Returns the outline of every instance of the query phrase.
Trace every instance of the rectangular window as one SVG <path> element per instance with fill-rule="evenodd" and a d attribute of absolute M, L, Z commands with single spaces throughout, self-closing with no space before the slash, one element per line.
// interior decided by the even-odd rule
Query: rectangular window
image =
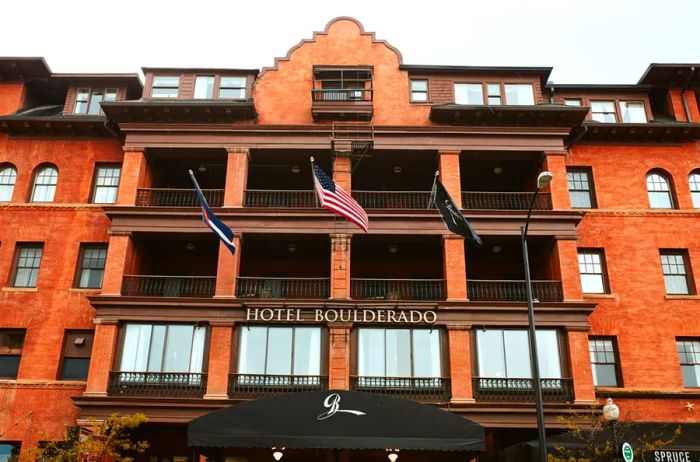
<path fill-rule="evenodd" d="M 586 168 L 571 168 L 567 170 L 567 177 L 571 206 L 573 208 L 595 208 L 596 204 L 592 178 L 592 172 Z"/>
<path fill-rule="evenodd" d="M 153 79 L 151 95 L 154 98 L 177 98 L 179 90 L 179 76 L 154 76 Z"/>
<path fill-rule="evenodd" d="M 21 448 L 21 442 L 1 441 L 0 444 L 0 462 L 19 462 L 19 456 Z"/>
<path fill-rule="evenodd" d="M 666 291 L 670 295 L 676 295 L 691 294 L 691 287 L 687 262 L 687 252 L 675 250 L 662 250 L 660 253 L 662 269 Z"/>
<path fill-rule="evenodd" d="M 617 387 L 622 385 L 617 362 L 617 348 L 615 340 L 611 338 L 601 338 L 591 337 L 589 340 L 589 349 L 594 381 L 594 385 L 600 387 Z"/>
<path fill-rule="evenodd" d="M 591 250 L 579 250 L 578 257 L 580 276 L 581 280 L 582 292 L 586 294 L 597 294 L 608 293 L 604 263 L 604 255 L 602 250 L 589 249 Z"/>
<path fill-rule="evenodd" d="M 97 166 L 95 174 L 96 174 L 94 185 L 93 198 L 92 202 L 96 204 L 111 204 L 116 203 L 117 196 L 120 178 L 121 169 L 121 165 L 104 165 L 100 166 Z"/>
<path fill-rule="evenodd" d="M 204 352 L 207 328 L 203 326 L 173 324 L 169 325 L 155 324 L 127 324 L 124 329 L 123 346 L 119 366 L 119 371 L 130 372 L 150 372 L 201 373 L 203 369 Z"/>
<path fill-rule="evenodd" d="M 103 101 L 116 101 L 117 99 L 117 89 L 106 89 L 104 94 L 104 98 Z"/>
<path fill-rule="evenodd" d="M 85 380 L 87 379 L 93 340 L 93 331 L 78 331 L 66 330 L 63 351 L 63 357 L 60 374 L 59 373 L 60 380 Z"/>
<path fill-rule="evenodd" d="M 604 123 L 617 123 L 617 116 L 615 110 L 615 106 L 613 101 L 591 101 L 590 104 L 591 108 L 592 120 Z"/>
<path fill-rule="evenodd" d="M 76 284 L 78 288 L 101 288 L 106 260 L 107 249 L 107 245 L 81 245 L 80 254 L 79 267 Z"/>
<path fill-rule="evenodd" d="M 358 332 L 358 374 L 360 378 L 359 385 L 363 385 L 361 377 L 406 377 L 441 378 L 440 330 L 434 329 L 397 329 L 361 328 Z M 430 386 L 430 382 L 426 382 L 426 386 Z"/>
<path fill-rule="evenodd" d="M 501 88 L 500 84 L 496 83 L 494 84 L 487 84 L 487 96 L 489 105 L 502 105 L 501 94 Z"/>
<path fill-rule="evenodd" d="M 643 102 L 638 102 L 620 101 L 620 110 L 622 117 L 623 122 L 628 123 L 645 123 L 647 122 L 645 110 Z"/>
<path fill-rule="evenodd" d="M 505 88 L 506 104 L 511 105 L 535 105 L 534 97 L 533 86 L 530 84 L 505 84 Z"/>
<path fill-rule="evenodd" d="M 17 287 L 28 287 L 26 288 L 36 287 L 40 265 L 43 253 L 43 244 L 17 244 L 15 267 L 12 286 Z"/>
<path fill-rule="evenodd" d="M 458 83 L 454 85 L 455 97 L 455 104 L 472 105 L 484 105 L 483 88 L 482 84 L 468 84 Z"/>
<path fill-rule="evenodd" d="M 197 76 L 195 81 L 194 98 L 197 99 L 212 99 L 214 92 L 214 86 L 215 76 Z"/>
<path fill-rule="evenodd" d="M 76 101 L 74 107 L 73 114 L 79 114 L 98 115 L 102 114 L 102 110 L 100 104 L 103 101 L 116 101 L 117 97 L 117 89 L 97 89 L 79 88 L 76 93 Z"/>
<path fill-rule="evenodd" d="M 477 356 L 479 377 L 486 378 L 532 378 L 532 373 L 530 361 L 529 335 L 527 330 L 509 329 L 486 329 L 477 331 Z M 561 378 L 562 370 L 558 334 L 556 330 L 537 330 L 537 344 L 541 378 Z"/>
<path fill-rule="evenodd" d="M 684 387 L 689 388 L 696 388 L 700 387 L 700 339 L 688 338 L 684 339 L 680 338 L 676 340 L 682 374 Z"/>
<path fill-rule="evenodd" d="M 245 99 L 246 95 L 246 77 L 228 77 L 222 76 L 220 80 L 218 96 L 221 99 Z"/>
<path fill-rule="evenodd" d="M 8 379 L 16 379 L 18 372 L 21 357 L 23 348 L 23 344 L 25 336 L 25 330 L 21 329 L 0 329 L 0 378 Z"/>
<path fill-rule="evenodd" d="M 579 107 L 583 105 L 582 104 L 581 99 L 564 99 L 564 105 L 569 106 Z"/>
<path fill-rule="evenodd" d="M 90 90 L 88 89 L 82 88 L 77 90 L 76 95 L 76 99 L 74 108 L 73 113 L 76 114 L 86 114 L 88 106 Z"/>
<path fill-rule="evenodd" d="M 320 376 L 321 370 L 321 329 L 317 327 L 285 327 L 245 326 L 240 329 L 240 344 L 238 362 L 238 374 L 265 375 L 304 376 Z"/>
<path fill-rule="evenodd" d="M 410 80 L 411 92 L 411 102 L 428 102 L 428 80 Z"/>

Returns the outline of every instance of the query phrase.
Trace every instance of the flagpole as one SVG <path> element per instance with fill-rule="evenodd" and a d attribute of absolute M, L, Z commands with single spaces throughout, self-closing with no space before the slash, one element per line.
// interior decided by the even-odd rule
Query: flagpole
<path fill-rule="evenodd" d="M 317 194 L 315 186 L 316 180 L 316 178 L 314 170 L 314 157 L 310 156 L 312 179 L 313 192 L 315 207 L 318 207 L 319 205 L 318 192 Z"/>
<path fill-rule="evenodd" d="M 439 170 L 436 170 L 433 183 L 432 186 L 428 203 L 427 208 L 428 209 L 430 209 L 431 205 L 434 201 L 436 186 L 437 179 L 439 175 Z"/>

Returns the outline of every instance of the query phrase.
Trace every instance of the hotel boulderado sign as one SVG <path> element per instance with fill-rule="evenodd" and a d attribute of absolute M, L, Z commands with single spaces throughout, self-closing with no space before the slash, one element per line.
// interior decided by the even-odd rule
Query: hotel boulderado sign
<path fill-rule="evenodd" d="M 437 313 L 433 310 L 403 309 L 385 309 L 381 308 L 373 309 L 334 309 L 328 308 L 310 309 L 288 308 L 246 308 L 246 321 L 254 322 L 258 321 L 265 322 L 337 322 L 370 323 L 432 324 L 437 321 Z"/>

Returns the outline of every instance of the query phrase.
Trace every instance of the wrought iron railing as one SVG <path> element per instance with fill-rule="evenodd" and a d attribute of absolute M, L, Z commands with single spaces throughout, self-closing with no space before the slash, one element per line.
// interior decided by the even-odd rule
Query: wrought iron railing
<path fill-rule="evenodd" d="M 462 193 L 462 208 L 468 210 L 528 210 L 531 201 L 533 196 L 533 192 L 488 192 L 466 191 Z M 536 198 L 532 209 L 539 210 L 552 210 L 552 205 L 551 194 L 539 192 Z"/>
<path fill-rule="evenodd" d="M 265 207 L 288 208 L 312 208 L 317 207 L 316 194 L 314 191 L 298 190 L 245 190 L 244 207 Z"/>
<path fill-rule="evenodd" d="M 312 89 L 312 98 L 314 102 L 355 102 L 362 101 L 369 102 L 373 100 L 373 89 L 369 88 L 355 88 L 351 89 Z"/>
<path fill-rule="evenodd" d="M 272 395 L 293 392 L 326 390 L 328 387 L 328 377 L 324 376 L 298 375 L 272 375 L 250 374 L 229 374 L 228 394 L 230 398 L 253 398 L 261 396 Z"/>
<path fill-rule="evenodd" d="M 483 301 L 526 301 L 527 299 L 525 280 L 467 280 L 468 297 L 470 300 Z M 558 302 L 563 301 L 563 289 L 560 281 L 548 280 L 531 281 L 532 285 L 533 298 L 538 301 L 543 302 Z"/>
<path fill-rule="evenodd" d="M 322 299 L 329 298 L 330 294 L 330 278 L 273 278 L 251 277 L 237 277 L 236 294 L 237 297 L 264 298 L 317 298 Z"/>
<path fill-rule="evenodd" d="M 374 209 L 378 208 L 393 209 L 423 209 L 434 208 L 430 201 L 431 191 L 357 191 L 353 190 L 352 195 L 363 208 L 367 208 Z"/>
<path fill-rule="evenodd" d="M 531 403 L 535 402 L 533 383 L 533 378 L 503 378 L 473 377 L 473 388 L 474 398 L 478 401 L 505 402 L 526 402 Z M 543 378 L 541 383 L 543 401 L 561 403 L 574 402 L 573 380 L 569 378 Z"/>
<path fill-rule="evenodd" d="M 439 377 L 382 377 L 360 376 L 351 376 L 351 388 L 355 390 L 392 395 L 409 399 L 428 401 L 449 401 L 451 395 L 450 382 L 449 378 Z"/>
<path fill-rule="evenodd" d="M 194 189 L 176 188 L 139 188 L 137 191 L 136 206 L 151 207 L 198 207 L 200 204 Z M 202 192 L 210 207 L 219 207 L 223 205 L 224 189 L 203 189 Z"/>
<path fill-rule="evenodd" d="M 121 293 L 124 296 L 172 297 L 212 297 L 215 292 L 216 277 L 212 276 L 169 276 L 137 275 L 127 275 L 123 277 Z"/>
<path fill-rule="evenodd" d="M 446 294 L 445 285 L 445 281 L 441 279 L 377 279 L 353 278 L 351 281 L 351 298 L 356 299 L 397 300 L 440 300 L 445 299 Z"/>
<path fill-rule="evenodd" d="M 177 372 L 119 372 L 113 371 L 109 373 L 108 395 L 113 396 L 171 397 L 191 398 L 202 397 L 206 390 L 206 374 L 201 373 Z"/>

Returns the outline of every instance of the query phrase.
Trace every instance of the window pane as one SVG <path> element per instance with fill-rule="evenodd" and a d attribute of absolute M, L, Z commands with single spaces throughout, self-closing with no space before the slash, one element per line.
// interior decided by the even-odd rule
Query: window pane
<path fill-rule="evenodd" d="M 427 92 L 412 92 L 411 99 L 415 102 L 423 102 L 427 101 Z"/>
<path fill-rule="evenodd" d="M 38 273 L 43 253 L 43 247 L 21 247 L 19 250 L 17 259 L 14 286 L 17 287 L 36 287 L 38 277 Z"/>
<path fill-rule="evenodd" d="M 179 325 L 169 325 L 168 330 L 164 359 L 163 372 L 189 372 L 190 358 L 192 347 L 193 333 L 194 329 L 193 326 Z"/>
<path fill-rule="evenodd" d="M 571 205 L 572 208 L 592 208 L 592 204 L 591 200 L 590 193 L 586 191 L 570 191 L 570 195 Z"/>
<path fill-rule="evenodd" d="M 294 375 L 320 375 L 320 365 L 321 361 L 320 356 L 320 329 L 315 327 L 299 327 L 295 328 L 294 339 L 294 366 L 293 371 Z"/>
<path fill-rule="evenodd" d="M 179 76 L 155 76 L 153 80 L 153 87 L 179 87 Z"/>
<path fill-rule="evenodd" d="M 386 329 L 386 376 L 391 377 L 411 377 L 411 350 L 410 329 Z"/>
<path fill-rule="evenodd" d="M 279 375 L 289 375 L 292 373 L 291 366 L 292 356 L 291 352 L 292 346 L 292 328 L 284 327 L 268 328 L 267 359 L 267 363 L 266 374 Z"/>
<path fill-rule="evenodd" d="M 592 294 L 601 293 L 605 293 L 602 275 L 581 274 L 582 292 Z"/>
<path fill-rule="evenodd" d="M 477 330 L 478 371 L 480 377 L 506 377 L 505 354 L 503 344 L 503 331 L 492 329 L 490 330 Z"/>
<path fill-rule="evenodd" d="M 0 446 L 0 462 L 19 462 L 19 457 L 21 443 L 9 443 L 3 442 Z"/>
<path fill-rule="evenodd" d="M 38 171 L 34 183 L 34 188 L 31 201 L 34 202 L 52 202 L 54 198 L 55 188 L 57 183 L 58 171 L 52 167 L 45 167 Z"/>
<path fill-rule="evenodd" d="M 618 386 L 614 364 L 593 364 L 593 377 L 595 386 L 603 386 L 614 387 Z"/>
<path fill-rule="evenodd" d="M 220 82 L 220 88 L 227 88 L 231 87 L 236 88 L 244 88 L 246 85 L 246 77 L 221 77 Z"/>
<path fill-rule="evenodd" d="M 99 103 L 103 100 L 103 92 L 93 92 L 90 101 L 88 110 L 88 114 L 93 115 L 97 115 L 101 113 L 101 108 Z"/>
<path fill-rule="evenodd" d="M 104 96 L 103 101 L 116 101 L 117 97 L 117 90 L 115 89 L 108 89 L 107 91 L 106 89 Z"/>
<path fill-rule="evenodd" d="M 15 379 L 17 376 L 19 366 L 21 357 L 19 356 L 10 356 L 2 355 L 0 358 L 0 378 L 8 378 Z"/>
<path fill-rule="evenodd" d="M 432 330 L 418 329 L 413 331 L 413 375 L 416 377 L 441 377 L 441 364 L 440 345 L 439 330 Z"/>
<path fill-rule="evenodd" d="M 147 368 L 152 326 L 143 324 L 127 324 L 124 338 L 122 354 L 119 371 L 146 371 Z"/>
<path fill-rule="evenodd" d="M 178 88 L 152 88 L 152 97 L 157 98 L 177 98 L 178 94 Z"/>
<path fill-rule="evenodd" d="M 670 191 L 670 184 L 667 178 L 660 174 L 656 173 L 652 173 L 646 176 L 646 181 L 650 204 L 651 208 L 661 208 L 668 209 L 673 208 L 673 204 Z"/>
<path fill-rule="evenodd" d="M 455 92 L 455 103 L 459 104 L 484 105 L 483 92 L 483 88 L 481 84 L 455 84 L 454 88 Z"/>
<path fill-rule="evenodd" d="M 564 101 L 564 105 L 569 106 L 574 106 L 579 107 L 583 104 L 581 104 L 581 100 L 577 99 L 565 99 Z"/>
<path fill-rule="evenodd" d="M 537 330 L 537 344 L 540 372 L 541 378 L 561 378 L 561 362 L 559 350 L 559 345 L 557 332 L 553 330 Z"/>
<path fill-rule="evenodd" d="M 96 173 L 95 188 L 93 203 L 115 203 L 117 196 L 121 170 L 120 166 L 102 166 L 98 168 Z"/>
<path fill-rule="evenodd" d="M 685 276 L 666 275 L 664 278 L 666 293 L 673 295 L 678 295 L 689 294 L 688 284 Z"/>
<path fill-rule="evenodd" d="M 241 335 L 238 368 L 238 373 L 245 374 L 265 374 L 265 368 L 266 349 L 267 335 L 267 327 L 253 327 L 243 327 L 240 331 Z"/>
<path fill-rule="evenodd" d="M 163 370 L 163 365 L 167 326 L 163 325 L 153 325 L 151 328 L 151 335 L 149 347 L 150 349 L 148 359 L 147 370 L 153 372 L 159 372 Z"/>
<path fill-rule="evenodd" d="M 682 371 L 683 381 L 684 387 L 693 388 L 700 387 L 700 366 L 696 365 L 682 365 Z"/>
<path fill-rule="evenodd" d="M 214 83 L 214 76 L 197 76 L 195 82 L 194 99 L 210 99 L 213 97 Z"/>
<path fill-rule="evenodd" d="M 411 83 L 411 87 L 412 91 L 417 92 L 427 92 L 427 81 L 425 80 L 412 80 Z"/>
<path fill-rule="evenodd" d="M 611 101 L 593 101 L 589 104 L 591 104 L 592 119 L 599 122 L 606 123 L 613 123 L 617 122 L 614 103 Z"/>
<path fill-rule="evenodd" d="M 61 377 L 62 380 L 85 380 L 87 377 L 90 360 L 89 358 L 64 358 L 64 359 Z"/>
<path fill-rule="evenodd" d="M 644 108 L 644 104 L 641 102 L 628 102 L 622 101 L 620 103 L 623 121 L 627 123 L 646 123 L 646 114 Z"/>
<path fill-rule="evenodd" d="M 205 344 L 205 340 L 207 329 L 205 326 L 195 326 L 194 329 L 192 344 L 189 372 L 196 373 L 201 373 L 203 369 L 204 352 Z"/>
<path fill-rule="evenodd" d="M 12 198 L 14 187 L 16 180 L 16 169 L 12 167 L 5 167 L 0 170 L 0 202 L 9 202 Z"/>
<path fill-rule="evenodd" d="M 245 99 L 245 88 L 235 89 L 236 88 L 227 89 L 221 88 L 219 91 L 219 98 L 226 99 Z"/>
<path fill-rule="evenodd" d="M 101 288 L 104 270 L 106 258 L 107 249 L 103 247 L 83 247 L 82 255 L 80 276 L 78 288 Z"/>
<path fill-rule="evenodd" d="M 505 84 L 506 103 L 509 105 L 534 105 L 534 95 L 532 85 L 528 84 Z"/>
<path fill-rule="evenodd" d="M 359 329 L 358 350 L 358 372 L 360 376 L 377 376 L 382 377 L 386 375 L 384 366 L 385 356 L 385 338 L 383 329 Z"/>
<path fill-rule="evenodd" d="M 532 377 L 530 356 L 529 339 L 528 332 L 524 330 L 503 330 L 504 338 L 506 362 L 506 369 L 507 377 Z"/>

